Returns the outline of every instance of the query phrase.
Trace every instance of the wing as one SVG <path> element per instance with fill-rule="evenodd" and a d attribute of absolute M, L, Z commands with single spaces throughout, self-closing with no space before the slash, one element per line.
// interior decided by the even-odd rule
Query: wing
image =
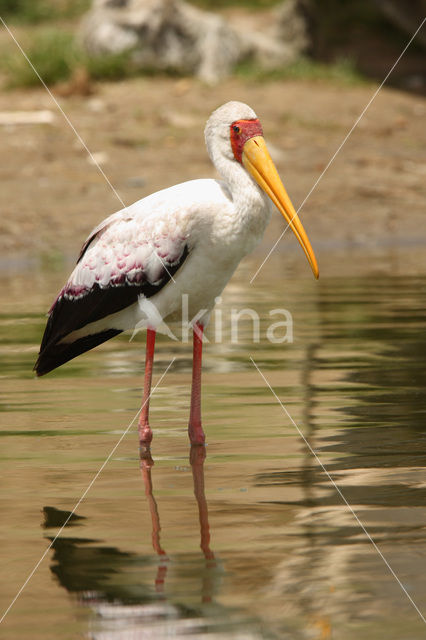
<path fill-rule="evenodd" d="M 180 233 L 173 221 L 156 217 L 137 217 L 120 212 L 108 218 L 94 230 L 84 244 L 76 266 L 68 281 L 51 307 L 38 358 L 34 368 L 39 377 L 84 352 L 120 333 L 124 329 L 114 326 L 114 321 L 107 318 L 137 302 L 139 296 L 152 297 L 165 286 L 185 261 L 189 253 L 186 237 Z M 104 319 L 102 327 L 87 326 Z M 75 338 L 69 334 L 79 331 Z"/>

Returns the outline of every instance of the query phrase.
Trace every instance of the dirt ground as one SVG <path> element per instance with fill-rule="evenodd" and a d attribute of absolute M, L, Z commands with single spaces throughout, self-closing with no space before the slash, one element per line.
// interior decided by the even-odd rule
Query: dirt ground
<path fill-rule="evenodd" d="M 373 84 L 349 87 L 327 82 L 286 81 L 260 83 L 231 79 L 211 89 L 191 79 L 139 78 L 117 83 L 95 85 L 90 96 L 57 97 L 64 111 L 102 168 L 110 183 L 101 175 L 71 128 L 44 89 L 9 91 L 0 94 L 0 112 L 52 110 L 53 120 L 50 124 L 8 124 L 4 113 L 0 126 L 1 148 L 0 255 L 3 266 L 28 255 L 40 259 L 61 254 L 74 257 L 92 227 L 121 206 L 111 184 L 126 205 L 154 191 L 185 180 L 215 175 L 204 146 L 203 126 L 211 111 L 226 100 L 236 99 L 249 103 L 259 115 L 270 150 L 296 209 L 309 193 L 376 90 Z M 424 211 L 426 185 L 425 138 L 426 103 L 424 98 L 384 88 L 378 95 L 303 206 L 301 215 L 314 247 L 325 254 L 335 249 L 358 248 L 366 255 L 377 247 L 390 245 L 423 247 L 426 242 Z M 268 230 L 263 247 L 267 248 L 279 234 L 284 222 L 277 214 Z"/>

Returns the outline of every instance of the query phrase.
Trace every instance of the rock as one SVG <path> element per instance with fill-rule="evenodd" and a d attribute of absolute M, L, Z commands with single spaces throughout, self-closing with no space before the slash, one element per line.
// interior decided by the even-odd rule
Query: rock
<path fill-rule="evenodd" d="M 92 55 L 115 54 L 128 51 L 133 65 L 141 69 L 172 70 L 185 74 L 194 74 L 207 83 L 215 83 L 230 74 L 236 64 L 242 60 L 252 59 L 264 66 L 283 65 L 294 59 L 305 45 L 302 26 L 300 22 L 288 32 L 290 40 L 283 40 L 282 25 L 286 18 L 280 17 L 280 29 L 272 28 L 271 33 L 235 28 L 221 16 L 199 9 L 181 0 L 94 0 L 92 9 L 84 20 L 81 31 L 81 39 L 87 51 Z M 287 20 L 292 12 L 287 10 Z"/>
<path fill-rule="evenodd" d="M 82 32 L 83 42 L 89 54 L 96 55 L 111 54 L 130 51 L 132 62 L 136 67 L 163 70 L 172 70 L 187 74 L 194 74 L 208 82 L 216 82 L 230 71 L 241 55 L 241 46 L 235 33 L 221 17 L 205 12 L 179 0 L 95 0 L 91 11 L 84 21 Z"/>
<path fill-rule="evenodd" d="M 310 17 L 309 12 L 309 5 L 307 5 L 306 0 L 286 0 L 276 9 L 277 21 L 277 38 L 284 43 L 288 43 L 287 46 L 291 43 L 291 49 L 298 54 L 307 52 L 310 47 L 311 38 L 308 32 L 308 26 Z"/>

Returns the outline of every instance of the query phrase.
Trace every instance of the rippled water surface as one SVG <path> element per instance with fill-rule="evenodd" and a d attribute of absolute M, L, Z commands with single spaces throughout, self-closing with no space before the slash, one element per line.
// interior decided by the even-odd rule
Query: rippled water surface
<path fill-rule="evenodd" d="M 410 599 L 426 614 L 426 372 L 426 278 L 366 274 L 358 277 L 323 277 L 317 284 L 305 273 L 282 284 L 272 264 L 255 286 L 247 284 L 246 272 L 240 270 L 226 291 L 220 308 L 226 320 L 232 308 L 252 307 L 261 316 L 259 342 L 253 342 L 251 320 L 241 320 L 238 344 L 231 344 L 229 322 L 223 319 L 223 341 L 205 345 L 203 414 L 208 443 L 205 460 L 202 448 L 190 451 L 186 434 L 191 364 L 190 346 L 159 338 L 153 379 L 155 384 L 175 355 L 176 359 L 152 397 L 151 421 L 154 431 L 152 457 L 139 460 L 135 425 L 112 451 L 135 415 L 140 402 L 144 352 L 142 335 L 131 342 L 123 335 L 43 378 L 35 380 L 31 371 L 44 323 L 44 313 L 62 280 L 62 274 L 35 273 L 31 291 L 24 276 L 1 277 L 2 305 L 0 309 L 2 515 L 1 520 L 1 608 L 6 609 L 53 539 L 53 544 L 0 626 L 0 636 L 11 640 L 68 638 L 123 639 L 161 638 L 249 639 L 416 639 L 426 637 L 425 625 Z M 277 345 L 268 342 L 269 311 L 284 307 L 293 313 L 294 343 Z M 342 498 L 347 500 L 400 581 L 392 573 Z M 58 537 L 60 527 L 89 485 L 87 493 Z M 306 444 L 301 433 L 338 486 L 338 492 Z M 275 393 L 276 398 L 250 360 L 250 354 Z"/>

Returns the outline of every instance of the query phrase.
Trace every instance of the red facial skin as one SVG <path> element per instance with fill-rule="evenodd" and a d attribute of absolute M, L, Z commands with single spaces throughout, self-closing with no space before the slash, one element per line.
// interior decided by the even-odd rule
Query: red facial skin
<path fill-rule="evenodd" d="M 251 120 L 238 120 L 233 122 L 230 127 L 230 136 L 231 144 L 235 159 L 242 164 L 242 156 L 243 148 L 247 140 L 256 136 L 263 136 L 262 128 L 259 119 L 253 119 Z"/>

